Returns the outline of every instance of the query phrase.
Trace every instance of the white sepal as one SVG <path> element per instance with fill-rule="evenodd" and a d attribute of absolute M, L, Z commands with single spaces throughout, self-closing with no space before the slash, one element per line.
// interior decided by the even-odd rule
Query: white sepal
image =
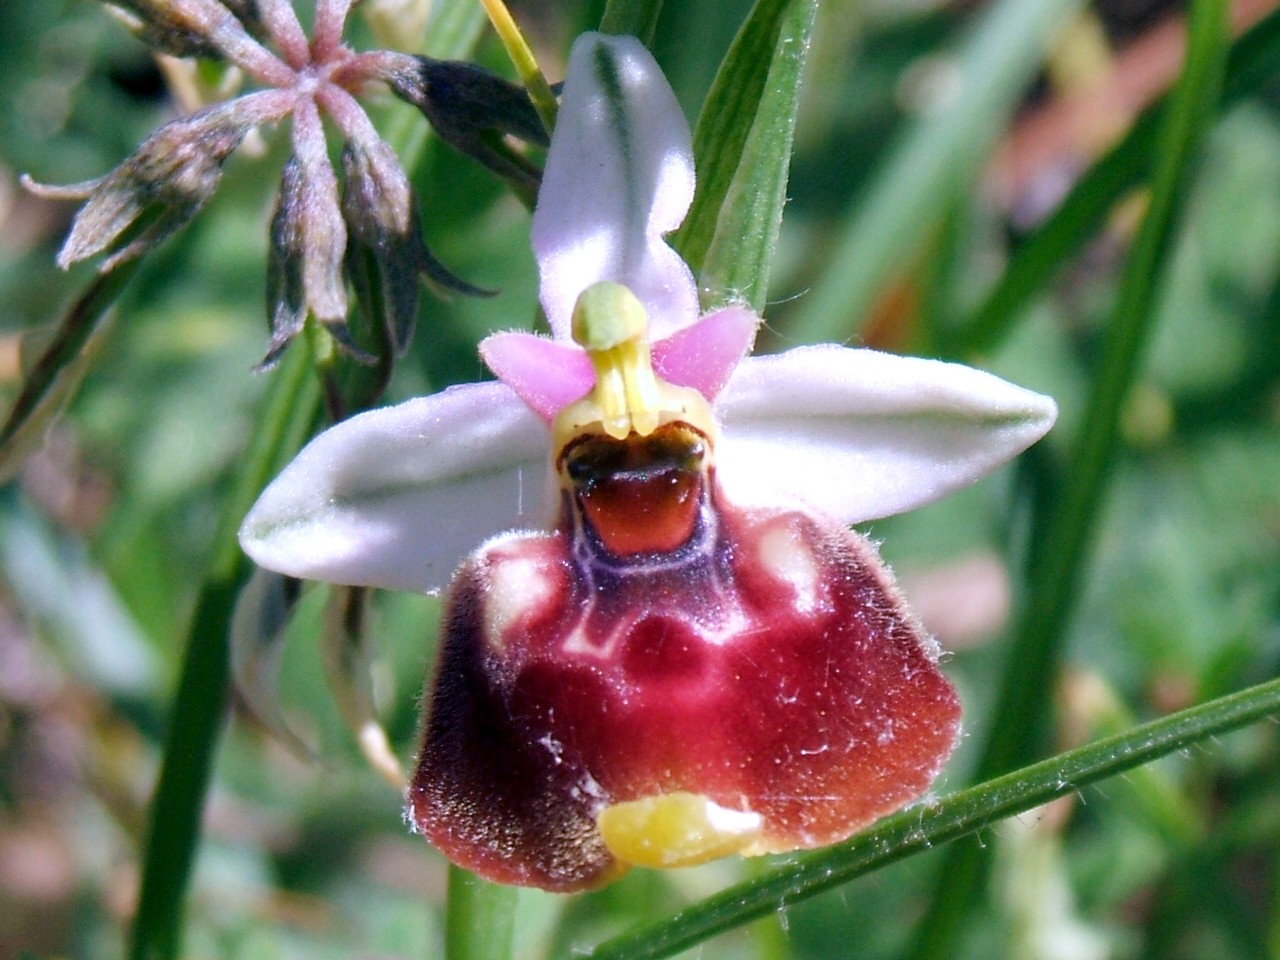
<path fill-rule="evenodd" d="M 981 371 L 958 364 L 827 345 L 798 348 L 779 355 L 748 358 L 737 368 L 715 407 L 724 432 L 717 453 L 719 477 L 729 495 L 740 502 L 768 502 L 780 496 L 799 499 L 849 524 L 911 510 L 979 479 L 1035 442 L 1050 429 L 1058 412 L 1053 400 Z"/>
<path fill-rule="evenodd" d="M 241 526 L 240 541 L 247 554 L 262 566 L 298 577 L 347 584 L 431 592 L 445 585 L 463 558 L 485 539 L 506 529 L 544 527 L 550 518 L 547 496 L 549 429 L 502 383 L 455 386 L 437 394 L 361 414 L 337 425 L 313 439 L 261 495 Z"/>

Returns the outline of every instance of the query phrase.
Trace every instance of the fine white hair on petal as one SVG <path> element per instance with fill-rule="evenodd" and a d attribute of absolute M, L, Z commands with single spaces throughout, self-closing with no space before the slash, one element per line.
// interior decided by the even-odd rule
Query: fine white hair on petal
<path fill-rule="evenodd" d="M 485 539 L 506 529 L 544 527 L 550 518 L 547 427 L 502 383 L 456 386 L 441 393 L 361 414 L 330 428 L 310 442 L 261 495 L 241 526 L 240 541 L 247 554 L 263 567 L 298 577 L 347 584 L 433 592 L 445 585 L 463 558 Z"/>
<path fill-rule="evenodd" d="M 698 319 L 696 286 L 689 268 L 661 237 L 680 224 L 693 198 L 694 168 L 689 126 L 674 95 L 650 53 L 635 38 L 588 33 L 576 40 L 569 60 L 562 101 L 532 224 L 532 243 L 540 267 L 542 304 L 556 338 L 569 338 L 572 312 L 580 293 L 599 280 L 619 281 L 634 292 L 648 311 L 651 339 L 660 339 Z"/>
<path fill-rule="evenodd" d="M 801 500 L 849 524 L 903 512 L 935 500 L 982 477 L 1038 440 L 1052 426 L 1058 412 L 1053 400 L 971 367 L 832 345 L 796 348 L 780 355 L 748 358 L 739 366 L 716 404 L 723 432 L 717 451 L 718 475 L 730 496 L 742 502 L 759 502 L 783 496 Z"/>

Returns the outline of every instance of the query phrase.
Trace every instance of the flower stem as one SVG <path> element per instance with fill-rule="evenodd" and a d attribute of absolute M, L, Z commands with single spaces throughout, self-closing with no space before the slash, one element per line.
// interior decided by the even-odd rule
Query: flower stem
<path fill-rule="evenodd" d="M 490 883 L 450 863 L 448 875 L 448 900 L 445 929 L 445 960 L 510 960 L 512 953 L 514 914 L 518 892 L 516 888 Z"/>
<path fill-rule="evenodd" d="M 201 817 L 214 753 L 222 727 L 229 679 L 228 631 L 235 600 L 252 567 L 238 546 L 237 530 L 248 507 L 274 472 L 300 447 L 316 416 L 318 396 L 305 347 L 294 345 L 284 355 L 262 403 L 240 470 L 221 511 L 210 560 L 187 637 L 182 671 L 173 705 L 159 780 L 150 806 L 149 831 L 142 869 L 142 883 L 129 956 L 135 960 L 169 960 L 180 954 L 183 902 L 199 841 Z"/>
<path fill-rule="evenodd" d="M 481 0 L 487 14 L 519 75 L 548 134 L 554 130 L 557 110 L 556 99 L 528 44 L 503 0 Z"/>

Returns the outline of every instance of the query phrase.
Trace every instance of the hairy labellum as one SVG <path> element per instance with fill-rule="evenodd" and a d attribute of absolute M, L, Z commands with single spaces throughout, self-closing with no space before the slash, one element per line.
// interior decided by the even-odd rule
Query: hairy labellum
<path fill-rule="evenodd" d="M 450 572 L 439 661 L 408 806 L 411 822 L 451 860 L 492 880 L 566 891 L 598 886 L 632 865 L 672 868 L 730 854 L 780 852 L 832 843 L 923 794 L 953 748 L 960 718 L 957 698 L 937 667 L 938 647 L 918 628 L 872 545 L 846 526 L 913 508 L 972 482 L 1043 436 L 1057 414 L 1053 401 L 967 367 L 829 345 L 800 348 L 773 357 L 746 357 L 761 318 L 735 306 L 700 315 L 693 273 L 662 239 L 680 224 L 695 190 L 689 127 L 650 53 L 635 39 L 589 33 L 575 43 L 531 232 L 551 338 L 509 331 L 486 338 L 480 353 L 502 383 L 466 384 L 347 420 L 313 440 L 251 509 L 239 536 L 254 561 L 279 572 L 343 583 L 435 591 Z M 384 77 L 413 60 L 390 54 L 376 61 Z"/>
<path fill-rule="evenodd" d="M 563 502 L 559 525 L 551 534 L 501 536 L 463 564 L 449 591 L 442 653 L 422 753 L 410 798 L 414 825 L 454 861 L 495 881 L 572 891 L 605 883 L 631 863 L 670 867 L 734 851 L 755 854 L 819 846 L 839 840 L 925 791 L 956 742 L 960 705 L 936 666 L 937 648 L 918 628 L 869 542 L 836 522 L 791 509 L 739 509 L 724 499 L 709 463 L 708 440 L 688 424 L 669 424 L 648 437 L 579 439 L 562 454 Z"/>

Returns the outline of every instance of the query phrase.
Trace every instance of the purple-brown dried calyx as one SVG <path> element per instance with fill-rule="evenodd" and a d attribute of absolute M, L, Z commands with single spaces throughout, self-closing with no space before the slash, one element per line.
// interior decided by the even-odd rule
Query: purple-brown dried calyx
<path fill-rule="evenodd" d="M 147 42 L 165 53 L 222 60 L 265 89 L 211 106 L 162 126 L 127 161 L 102 178 L 66 187 L 26 186 L 44 197 L 86 200 L 57 259 L 62 267 L 104 253 L 103 272 L 143 254 L 186 225 L 215 193 L 224 163 L 252 128 L 292 118 L 292 147 L 272 224 L 267 286 L 271 344 L 264 365 L 269 365 L 311 318 L 334 333 L 340 346 L 360 355 L 347 330 L 347 282 L 352 282 L 379 354 L 400 355 L 409 342 L 419 303 L 418 281 L 424 278 L 438 290 L 481 296 L 487 292 L 456 277 L 433 256 L 424 242 L 416 200 L 396 155 L 377 133 L 357 97 L 369 83 L 385 83 L 424 113 L 445 140 L 506 178 L 526 197 L 536 190 L 539 171 L 508 144 L 491 142 L 509 135 L 544 144 L 546 137 L 524 91 L 477 68 L 382 51 L 356 53 L 341 42 L 352 0 L 317 0 L 312 38 L 307 38 L 289 0 L 121 0 L 109 5 Z M 344 145 L 342 186 L 330 160 L 324 118 L 338 130 Z"/>

